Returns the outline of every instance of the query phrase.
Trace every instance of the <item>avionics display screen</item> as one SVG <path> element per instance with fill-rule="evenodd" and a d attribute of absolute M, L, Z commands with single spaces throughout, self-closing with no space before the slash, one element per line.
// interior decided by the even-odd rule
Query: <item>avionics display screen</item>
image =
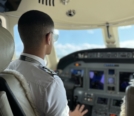
<path fill-rule="evenodd" d="M 129 86 L 129 83 L 132 78 L 133 80 L 133 75 L 134 73 L 132 72 L 120 72 L 119 75 L 119 91 L 121 92 L 125 92 L 127 86 Z"/>
<path fill-rule="evenodd" d="M 89 84 L 90 82 L 89 88 L 92 89 L 103 90 L 104 88 L 105 78 L 104 71 L 90 71 L 89 74 Z"/>
<path fill-rule="evenodd" d="M 123 101 L 122 100 L 118 100 L 114 99 L 113 102 L 113 104 L 112 105 L 117 107 L 121 107 L 121 105 Z"/>
<path fill-rule="evenodd" d="M 78 69 L 71 69 L 71 82 L 75 83 L 74 84 L 82 87 L 83 86 L 83 82 L 84 70 Z"/>
<path fill-rule="evenodd" d="M 98 105 L 99 104 L 106 105 L 108 104 L 108 100 L 109 99 L 105 98 L 98 97 L 97 100 Z"/>

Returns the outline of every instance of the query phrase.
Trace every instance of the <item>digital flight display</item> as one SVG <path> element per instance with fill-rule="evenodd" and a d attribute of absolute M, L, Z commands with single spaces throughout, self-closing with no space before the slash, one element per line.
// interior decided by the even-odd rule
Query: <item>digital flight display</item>
<path fill-rule="evenodd" d="M 104 71 L 90 71 L 89 74 L 89 83 L 90 83 L 89 87 L 90 89 L 103 90 L 104 88 L 105 78 Z"/>
<path fill-rule="evenodd" d="M 127 87 L 128 85 L 129 87 L 129 83 L 132 78 L 133 80 L 133 75 L 134 73 L 132 72 L 120 72 L 119 75 L 119 91 L 121 92 L 125 92 L 125 91 Z"/>
<path fill-rule="evenodd" d="M 98 97 L 97 100 L 98 105 L 99 104 L 106 105 L 108 104 L 108 100 L 109 99 L 105 98 Z"/>
<path fill-rule="evenodd" d="M 72 82 L 76 85 L 83 87 L 83 82 L 84 70 L 78 69 L 71 69 L 71 80 L 70 78 L 71 82 Z"/>
<path fill-rule="evenodd" d="M 123 101 L 122 100 L 118 100 L 114 99 L 113 102 L 113 104 L 112 105 L 117 107 L 121 107 L 121 105 Z"/>

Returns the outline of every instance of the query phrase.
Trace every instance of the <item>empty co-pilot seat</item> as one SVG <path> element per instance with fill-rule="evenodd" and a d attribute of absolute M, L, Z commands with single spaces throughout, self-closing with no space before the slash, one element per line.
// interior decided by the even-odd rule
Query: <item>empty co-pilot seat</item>
<path fill-rule="evenodd" d="M 130 83 L 132 84 L 128 87 L 127 87 L 126 91 L 126 95 L 123 99 L 123 102 L 121 108 L 120 116 L 134 116 L 134 81 L 133 79 Z"/>
<path fill-rule="evenodd" d="M 18 116 L 36 116 L 38 115 L 36 110 L 34 107 L 34 101 L 33 103 L 31 96 L 30 98 L 30 93 L 29 88 L 27 83 L 22 75 L 15 71 L 9 70 L 4 71 L 8 65 L 10 63 L 13 56 L 14 50 L 14 43 L 12 35 L 5 29 L 4 28 L 0 26 L 0 84 L 0 92 L 2 92 L 1 97 L 2 95 L 2 98 L 0 102 L 0 104 L 3 103 L 8 104 L 8 102 L 9 102 L 10 108 L 9 107 L 8 105 L 6 105 L 0 108 L 5 108 L 9 109 L 11 108 L 11 112 L 3 109 L 2 112 L 0 109 L 0 114 L 4 113 L 3 114 L 9 113 L 11 114 L 6 116 L 11 116 L 13 116 L 11 115 Z M 5 91 L 6 94 L 2 94 L 4 93 L 1 91 Z M 6 101 L 6 97 L 7 95 L 7 99 L 8 101 Z M 5 98 L 5 99 L 3 98 L 4 96 Z M 21 114 L 21 115 L 19 114 L 20 112 Z"/>

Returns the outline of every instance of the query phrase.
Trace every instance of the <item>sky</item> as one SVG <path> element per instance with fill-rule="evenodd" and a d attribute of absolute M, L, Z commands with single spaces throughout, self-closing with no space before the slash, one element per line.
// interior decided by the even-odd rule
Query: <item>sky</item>
<path fill-rule="evenodd" d="M 54 43 L 55 51 L 56 49 L 57 56 L 59 59 L 73 52 L 80 50 L 96 48 L 105 48 L 104 41 L 101 29 L 83 30 L 57 30 L 57 28 L 54 32 L 59 35 L 59 36 L 58 40 Z M 123 26 L 118 28 L 118 33 L 119 37 L 120 45 L 121 48 L 125 47 L 130 48 L 134 48 L 134 26 Z M 14 28 L 15 46 L 16 54 L 17 58 L 21 53 L 23 50 L 23 45 L 20 39 L 19 32 L 18 34 L 17 24 Z"/>

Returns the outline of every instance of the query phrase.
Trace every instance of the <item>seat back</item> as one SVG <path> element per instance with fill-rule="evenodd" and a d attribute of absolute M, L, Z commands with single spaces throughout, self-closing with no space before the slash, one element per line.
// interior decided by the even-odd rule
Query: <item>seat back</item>
<path fill-rule="evenodd" d="M 32 98 L 30 97 L 30 93 L 28 85 L 23 76 L 18 73 L 15 71 L 4 71 L 8 65 L 11 61 L 13 56 L 14 50 L 14 41 L 12 35 L 5 29 L 0 25 L 0 78 L 0 92 L 3 91 L 5 91 L 7 96 L 8 102 L 9 100 L 10 107 L 14 116 L 36 116 L 38 115 L 35 108 L 34 107 L 34 103 L 32 102 Z M 6 110 L 3 110 L 3 112 L 0 110 L 1 115 L 3 113 L 7 114 L 6 113 Z M 2 101 L 3 103 L 7 104 L 7 101 Z M 6 115 L 9 116 L 13 116 L 11 115 Z"/>
<path fill-rule="evenodd" d="M 1 93 L 0 91 L 0 116 L 13 116 L 13 114 L 10 107 L 6 94 L 3 90 Z"/>

